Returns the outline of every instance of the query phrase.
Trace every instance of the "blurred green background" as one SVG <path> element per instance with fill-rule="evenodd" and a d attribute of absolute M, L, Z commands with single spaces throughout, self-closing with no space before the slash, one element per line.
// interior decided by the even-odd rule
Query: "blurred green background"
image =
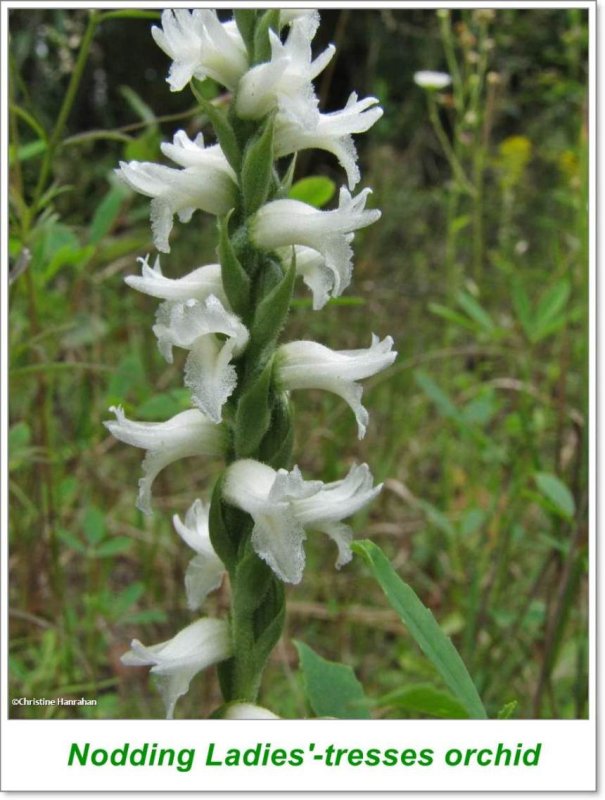
<path fill-rule="evenodd" d="M 357 237 L 354 280 L 344 298 L 315 313 L 301 284 L 284 338 L 315 339 L 337 349 L 368 346 L 371 333 L 394 336 L 399 357 L 392 369 L 366 382 L 364 397 L 372 419 L 367 437 L 359 443 L 352 414 L 336 396 L 296 392 L 297 461 L 307 478 L 338 479 L 353 461 L 367 461 L 386 488 L 370 510 L 353 521 L 357 535 L 376 540 L 457 644 L 492 717 L 582 718 L 587 716 L 587 567 L 587 13 L 581 9 L 324 11 L 315 47 L 336 43 L 338 55 L 316 83 L 324 111 L 341 108 L 351 90 L 379 97 L 386 114 L 369 133 L 358 138 L 363 179 L 384 217 Z M 207 125 L 188 90 L 172 94 L 164 80 L 169 63 L 148 32 L 158 12 L 21 9 L 10 11 L 10 696 L 98 698 L 95 708 L 15 708 L 19 717 L 162 717 L 163 707 L 144 670 L 126 669 L 118 661 L 133 635 L 148 644 L 169 638 L 192 619 L 184 604 L 183 573 L 192 554 L 172 530 L 171 515 L 184 512 L 196 496 L 206 497 L 221 465 L 188 459 L 167 469 L 155 482 L 155 516 L 145 519 L 134 506 L 142 452 L 116 443 L 101 424 L 114 402 L 136 419 L 163 420 L 188 406 L 180 359 L 168 366 L 160 356 L 151 329 L 156 302 L 125 287 L 123 276 L 138 272 L 136 257 L 152 251 L 147 200 L 117 184 L 112 173 L 119 159 L 162 160 L 158 145 L 181 126 L 192 136 Z M 305 580 L 288 591 L 287 631 L 266 672 L 261 702 L 285 718 L 308 715 L 292 638 L 303 640 L 324 657 L 351 664 L 375 704 L 373 716 L 392 718 L 456 716 L 438 679 L 358 559 L 337 573 L 333 546 L 325 536 L 309 536 Z M 176 224 L 163 270 L 173 277 L 215 260 L 215 220 L 198 212 L 188 225 Z M 221 699 L 211 670 L 197 677 L 177 708 L 177 717 L 207 716 Z M 345 181 L 331 155 L 313 152 L 299 158 L 297 178 L 321 174 L 339 185 Z M 432 95 L 414 84 L 413 73 L 424 68 L 450 71 L 455 87 Z M 226 585 L 207 604 L 208 614 L 225 613 L 229 603 Z"/>

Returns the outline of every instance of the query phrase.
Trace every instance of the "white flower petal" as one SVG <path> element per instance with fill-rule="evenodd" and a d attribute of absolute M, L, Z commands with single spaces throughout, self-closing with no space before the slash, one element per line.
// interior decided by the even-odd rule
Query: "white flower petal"
<path fill-rule="evenodd" d="M 247 52 L 236 25 L 231 21 L 221 24 L 214 10 L 196 10 L 192 12 L 183 9 L 165 10 L 162 14 L 162 29 L 152 26 L 152 36 L 158 45 L 173 61 L 167 79 L 172 91 L 181 91 L 194 76 L 201 81 L 208 76 L 230 89 L 234 89 L 240 76 L 248 67 Z"/>
<path fill-rule="evenodd" d="M 237 345 L 235 339 L 227 339 L 224 343 L 220 343 L 216 337 L 210 335 L 197 338 L 191 347 L 185 366 L 185 384 L 191 391 L 192 402 L 215 423 L 219 423 L 222 418 L 222 408 L 227 399 L 231 396 L 237 384 L 237 376 L 235 368 L 231 362 Z"/>
<path fill-rule="evenodd" d="M 359 439 L 365 435 L 368 419 L 367 412 L 361 403 L 362 389 L 355 381 L 374 375 L 391 365 L 395 360 L 397 353 L 392 351 L 393 339 L 388 337 L 381 341 L 373 334 L 371 345 L 368 349 L 336 351 L 311 341 L 294 341 L 281 346 L 278 351 L 277 372 L 278 379 L 285 390 L 308 389 L 320 389 L 334 393 L 342 397 L 349 405 L 357 418 Z"/>
<path fill-rule="evenodd" d="M 220 264 L 209 264 L 198 268 L 178 279 L 170 279 L 162 274 L 159 255 L 155 261 L 154 266 L 150 267 L 148 262 L 149 256 L 137 259 L 142 265 L 142 276 L 130 275 L 125 277 L 125 282 L 132 288 L 140 292 L 159 299 L 173 301 L 185 301 L 191 299 L 203 300 L 212 295 L 216 296 L 223 304 L 227 304 L 222 283 Z"/>
<path fill-rule="evenodd" d="M 277 715 L 265 708 L 248 703 L 239 703 L 230 703 L 225 709 L 222 718 L 232 720 L 257 720 L 280 719 Z"/>
<path fill-rule="evenodd" d="M 283 98 L 304 96 L 313 107 L 318 106 L 311 82 L 325 67 L 335 53 L 332 44 L 312 62 L 311 43 L 317 29 L 318 17 L 314 15 L 299 15 L 289 23 L 290 29 L 286 42 L 282 43 L 278 36 L 272 31 L 270 32 L 272 56 L 270 61 L 253 67 L 241 77 L 236 98 L 236 112 L 243 118 L 261 118 L 280 104 Z"/>
<path fill-rule="evenodd" d="M 222 582 L 225 572 L 224 564 L 215 552 L 210 540 L 209 527 L 209 506 L 198 499 L 188 508 L 184 523 L 177 514 L 173 516 L 173 523 L 176 531 L 179 535 L 197 554 L 189 563 L 185 576 L 185 585 L 189 609 L 194 610 L 199 609 L 208 594 L 218 588 Z"/>
<path fill-rule="evenodd" d="M 382 487 L 372 487 L 372 477 L 367 465 L 353 467 L 344 480 L 326 484 L 316 481 L 304 481 L 297 466 L 290 472 L 283 470 L 276 471 L 260 462 L 249 459 L 234 462 L 227 470 L 223 490 L 224 500 L 250 514 L 254 521 L 252 544 L 259 557 L 266 561 L 280 579 L 291 584 L 301 581 L 305 563 L 304 544 L 307 527 L 327 533 L 336 543 L 339 551 L 337 567 L 347 563 L 351 559 L 350 542 L 352 534 L 348 526 L 341 524 L 341 520 L 355 513 L 374 498 Z"/>
<path fill-rule="evenodd" d="M 236 203 L 237 188 L 234 173 L 218 145 L 205 149 L 201 138 L 192 143 L 180 130 L 175 136 L 172 145 L 164 144 L 163 148 L 171 157 L 189 165 L 182 169 L 176 169 L 163 165 L 147 162 L 120 162 L 120 168 L 116 171 L 120 178 L 134 190 L 152 198 L 151 209 L 151 220 L 155 246 L 162 252 L 170 252 L 168 239 L 173 223 L 173 217 L 176 213 L 181 221 L 188 221 L 196 209 L 217 215 L 226 214 Z"/>
<path fill-rule="evenodd" d="M 366 189 L 353 198 L 345 188 L 341 187 L 338 210 L 322 211 L 298 200 L 284 199 L 272 201 L 263 206 L 248 222 L 251 239 L 258 248 L 270 250 L 291 245 L 302 245 L 320 252 L 324 256 L 326 266 L 334 275 L 334 293 L 337 297 L 350 282 L 352 252 L 350 244 L 355 230 L 368 226 L 380 218 L 381 212 L 376 209 L 365 209 L 365 201 L 372 190 Z"/>
<path fill-rule="evenodd" d="M 137 640 L 132 641 L 130 650 L 122 656 L 122 662 L 129 666 L 151 665 L 151 674 L 158 676 L 158 683 L 166 708 L 167 718 L 172 719 L 177 699 L 187 692 L 192 678 L 200 671 L 231 656 L 232 652 L 229 629 L 227 623 L 220 620 L 206 618 L 198 620 L 185 628 L 169 641 L 147 647 Z"/>
<path fill-rule="evenodd" d="M 137 507 L 146 514 L 151 514 L 151 489 L 153 482 L 160 471 L 173 462 L 182 458 L 198 455 L 213 456 L 223 455 L 226 448 L 225 433 L 223 429 L 209 421 L 198 409 L 192 409 L 182 412 L 166 422 L 139 422 L 127 419 L 121 407 L 113 407 L 109 409 L 116 415 L 116 420 L 103 423 L 114 437 L 128 444 L 147 450 L 143 465 L 143 476 L 140 480 Z"/>

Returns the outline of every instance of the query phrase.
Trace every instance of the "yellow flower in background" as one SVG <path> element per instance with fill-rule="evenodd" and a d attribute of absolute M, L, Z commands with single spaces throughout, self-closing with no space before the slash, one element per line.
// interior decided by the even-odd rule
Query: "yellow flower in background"
<path fill-rule="evenodd" d="M 498 148 L 498 155 L 496 161 L 496 165 L 500 173 L 500 180 L 504 187 L 511 188 L 517 185 L 522 179 L 532 154 L 532 142 L 526 136 L 516 135 L 504 139 L 500 144 Z"/>

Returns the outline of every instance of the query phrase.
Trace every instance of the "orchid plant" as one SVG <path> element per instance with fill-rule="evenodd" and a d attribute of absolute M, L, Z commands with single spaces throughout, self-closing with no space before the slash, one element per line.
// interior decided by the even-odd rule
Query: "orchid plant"
<path fill-rule="evenodd" d="M 163 275 L 159 259 L 142 259 L 142 274 L 126 277 L 127 285 L 160 301 L 153 329 L 162 356 L 172 363 L 174 347 L 186 350 L 184 382 L 190 392 L 191 408 L 164 422 L 138 422 L 128 419 L 121 408 L 112 408 L 116 420 L 105 423 L 115 438 L 146 451 L 137 505 L 146 514 L 151 513 L 153 481 L 160 471 L 178 459 L 196 456 L 223 458 L 225 466 L 208 503 L 198 498 L 183 516 L 174 515 L 174 530 L 195 553 L 185 573 L 188 608 L 197 612 L 228 573 L 232 606 L 227 620 L 201 617 L 166 642 L 147 647 L 136 639 L 122 659 L 127 665 L 149 665 L 159 684 L 169 718 L 196 673 L 216 663 L 225 704 L 222 716 L 267 718 L 275 715 L 256 706 L 264 665 L 282 633 L 285 609 L 284 584 L 298 584 L 304 576 L 306 532 L 321 531 L 335 543 L 337 569 L 351 561 L 353 530 L 343 521 L 371 502 L 381 492 L 366 464 L 354 465 L 343 479 L 328 483 L 304 477 L 292 457 L 291 392 L 304 389 L 322 389 L 340 396 L 354 412 L 360 439 L 369 425 L 359 381 L 385 369 L 395 361 L 392 338 L 373 335 L 367 349 L 337 351 L 314 341 L 279 342 L 298 275 L 311 292 L 315 311 L 343 292 L 351 282 L 354 232 L 378 221 L 381 211 L 365 208 L 371 189 L 351 194 L 361 178 L 352 134 L 365 132 L 383 115 L 376 99 L 351 96 L 343 110 L 322 114 L 312 83 L 335 54 L 332 45 L 314 59 L 310 48 L 319 24 L 319 13 L 308 10 L 236 10 L 232 20 L 221 21 L 214 10 L 164 10 L 161 27 L 152 27 L 152 37 L 172 60 L 167 80 L 173 92 L 190 85 L 214 128 L 217 143 L 208 145 L 200 133 L 193 140 L 181 129 L 161 150 L 177 167 L 138 162 L 122 163 L 117 173 L 129 187 L 151 198 L 151 225 L 156 249 L 168 255 L 174 217 L 186 224 L 198 210 L 218 217 L 218 263 L 209 263 L 175 279 Z M 337 209 L 321 210 L 288 196 L 298 151 L 316 147 L 335 155 L 346 174 L 347 186 L 341 188 Z M 195 85 L 209 76 L 231 93 L 227 112 L 203 98 Z"/>

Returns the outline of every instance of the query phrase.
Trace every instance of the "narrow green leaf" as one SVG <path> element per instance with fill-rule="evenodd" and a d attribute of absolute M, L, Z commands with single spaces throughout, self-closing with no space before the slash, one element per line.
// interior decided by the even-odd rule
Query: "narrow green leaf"
<path fill-rule="evenodd" d="M 95 548 L 96 557 L 110 557 L 126 551 L 132 546 L 132 539 L 124 536 L 116 536 L 116 537 L 103 541 L 99 546 Z"/>
<path fill-rule="evenodd" d="M 566 519 L 572 519 L 575 513 L 575 502 L 572 493 L 562 480 L 553 474 L 542 472 L 537 472 L 534 476 L 538 488 L 542 495 L 550 501 L 559 515 Z"/>
<path fill-rule="evenodd" d="M 45 152 L 47 148 L 46 142 L 41 140 L 35 140 L 17 148 L 13 145 L 9 145 L 9 163 L 11 165 L 17 161 L 23 162 L 29 160 L 38 156 Z"/>
<path fill-rule="evenodd" d="M 192 90 L 203 111 L 209 119 L 214 129 L 217 138 L 224 154 L 232 168 L 238 173 L 241 166 L 241 150 L 235 133 L 229 121 L 226 113 L 213 102 L 205 98 L 192 81 L 191 86 Z"/>
<path fill-rule="evenodd" d="M 255 65 L 269 61 L 271 58 L 271 45 L 269 35 L 269 30 L 278 31 L 280 13 L 279 9 L 271 9 L 264 12 L 264 13 L 257 22 L 254 35 L 254 56 L 253 61 Z"/>
<path fill-rule="evenodd" d="M 463 315 L 441 304 L 431 303 L 427 306 L 430 312 L 440 317 L 461 327 L 472 331 L 476 332 L 481 328 L 477 324 Z"/>
<path fill-rule="evenodd" d="M 157 128 L 157 120 L 153 111 L 147 103 L 130 87 L 126 85 L 119 86 L 120 93 L 127 103 L 142 121 Z"/>
<path fill-rule="evenodd" d="M 101 510 L 94 506 L 89 506 L 86 510 L 82 525 L 83 531 L 88 542 L 93 546 L 98 544 L 105 538 L 106 532 L 105 519 L 104 514 Z"/>
<path fill-rule="evenodd" d="M 274 397 L 270 425 L 259 447 L 259 459 L 275 469 L 291 467 L 291 463 L 294 431 L 292 423 L 290 405 L 286 395 Z"/>
<path fill-rule="evenodd" d="M 521 281 L 517 278 L 513 281 L 512 292 L 512 299 L 514 308 L 518 319 L 526 335 L 530 338 L 532 327 L 532 310 L 529 298 Z"/>
<path fill-rule="evenodd" d="M 538 304 L 535 315 L 535 321 L 532 327 L 531 340 L 536 342 L 548 335 L 549 330 L 564 308 L 568 300 L 571 290 L 571 285 L 567 279 L 563 279 L 545 292 L 542 296 Z M 564 315 L 561 322 L 565 321 Z"/>
<path fill-rule="evenodd" d="M 429 521 L 438 529 L 450 537 L 455 537 L 455 529 L 448 517 L 433 505 L 427 501 L 423 500 L 419 500 L 418 503 L 419 507 L 424 511 Z"/>
<path fill-rule="evenodd" d="M 496 327 L 490 316 L 487 312 L 469 292 L 458 291 L 456 295 L 456 300 L 459 305 L 468 315 L 472 319 L 482 328 L 488 333 L 492 333 Z"/>
<path fill-rule="evenodd" d="M 452 693 L 457 697 L 467 710 L 470 718 L 483 719 L 487 718 L 485 710 L 471 677 L 455 647 L 439 626 L 430 610 L 422 603 L 412 588 L 399 577 L 380 548 L 368 539 L 352 543 L 352 549 L 364 559 L 386 596 L 391 605 L 398 614 L 421 649 L 437 670 Z"/>
<path fill-rule="evenodd" d="M 378 705 L 384 707 L 391 707 L 443 719 L 468 719 L 468 712 L 464 705 L 447 692 L 440 690 L 429 684 L 415 684 L 389 693 L 379 699 Z"/>
<path fill-rule="evenodd" d="M 257 14 L 258 12 L 254 9 L 245 9 L 239 8 L 234 10 L 234 16 L 236 24 L 248 51 L 249 58 L 252 59 L 254 54 L 254 31 L 256 26 Z"/>
<path fill-rule="evenodd" d="M 90 226 L 89 241 L 92 244 L 96 244 L 108 234 L 113 226 L 119 215 L 123 205 L 130 193 L 125 186 L 117 184 L 111 187 L 95 210 Z"/>
<path fill-rule="evenodd" d="M 219 244 L 217 250 L 218 256 L 221 266 L 221 276 L 226 295 L 234 312 L 243 318 L 247 317 L 250 301 L 250 279 L 236 255 L 230 238 L 228 229 L 231 211 L 227 216 L 219 221 Z"/>
<path fill-rule="evenodd" d="M 299 657 L 304 683 L 306 697 L 314 713 L 320 717 L 333 717 L 341 719 L 369 719 L 368 702 L 362 686 L 350 666 L 329 661 L 321 657 L 305 644 L 299 641 L 294 641 Z"/>
<path fill-rule="evenodd" d="M 234 443 L 237 457 L 242 458 L 252 456 L 257 449 L 269 426 L 271 419 L 271 411 L 269 399 L 269 392 L 271 383 L 273 360 L 271 359 L 250 387 L 244 392 L 239 401 L 236 414 Z"/>
<path fill-rule="evenodd" d="M 336 184 L 328 178 L 323 176 L 310 176 L 297 181 L 291 188 L 288 194 L 289 198 L 304 202 L 317 208 L 321 208 L 328 204 L 333 197 L 336 191 Z"/>
<path fill-rule="evenodd" d="M 251 346 L 258 353 L 270 343 L 276 340 L 285 322 L 289 309 L 296 272 L 294 260 L 284 277 L 259 303 L 256 310 L 251 331 Z"/>
<path fill-rule="evenodd" d="M 245 215 L 251 216 L 263 205 L 268 196 L 272 181 L 274 116 L 272 113 L 266 121 L 259 133 L 248 145 L 244 154 L 241 173 L 241 187 L 244 200 Z"/>
<path fill-rule="evenodd" d="M 462 421 L 462 414 L 452 401 L 438 385 L 433 380 L 428 374 L 420 370 L 414 371 L 414 378 L 417 384 L 435 405 L 442 416 L 459 422 Z"/>

